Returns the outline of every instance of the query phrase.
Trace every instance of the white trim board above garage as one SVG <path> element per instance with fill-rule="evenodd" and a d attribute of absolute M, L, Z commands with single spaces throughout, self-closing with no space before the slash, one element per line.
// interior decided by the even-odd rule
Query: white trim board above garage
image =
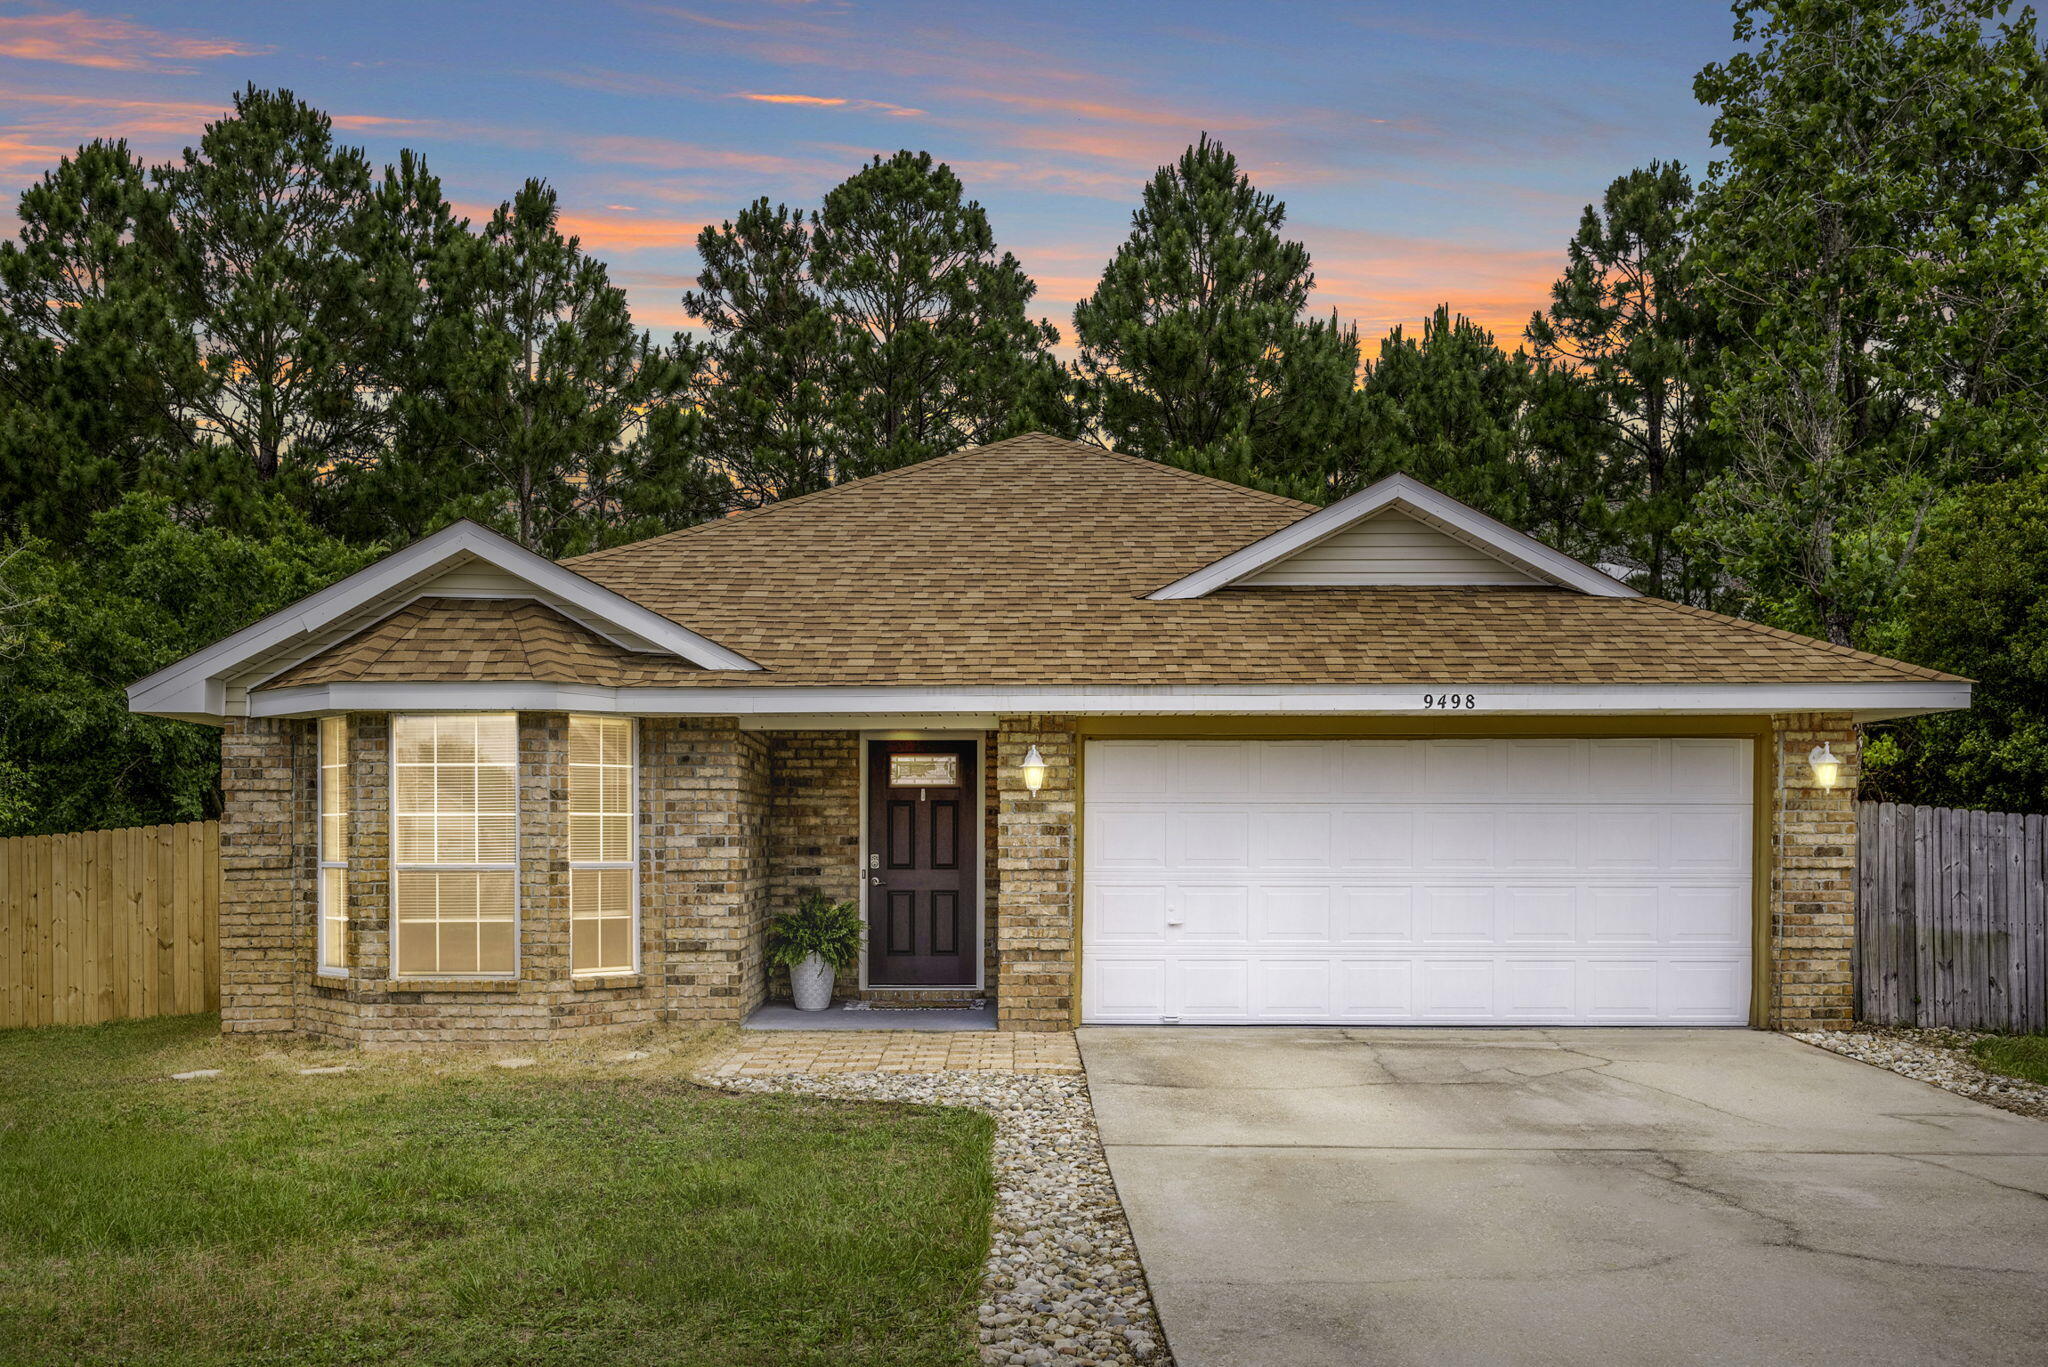
<path fill-rule="evenodd" d="M 1304 518 L 1148 595 L 1151 600 L 1195 599 L 1231 586 L 1456 585 L 1546 584 L 1606 597 L 1638 597 L 1636 590 L 1412 478 L 1396 474 Z"/>

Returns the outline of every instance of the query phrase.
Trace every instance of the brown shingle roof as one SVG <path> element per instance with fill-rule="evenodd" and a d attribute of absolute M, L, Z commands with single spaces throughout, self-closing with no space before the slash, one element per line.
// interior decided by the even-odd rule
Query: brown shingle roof
<path fill-rule="evenodd" d="M 704 671 L 673 656 L 629 652 L 534 600 L 479 600 L 429 597 L 418 599 L 379 622 L 266 682 L 268 688 L 343 682 L 477 682 L 534 681 L 620 685 L 681 683 Z"/>
<path fill-rule="evenodd" d="M 563 562 L 572 569 L 763 665 L 762 673 L 675 670 L 660 682 L 701 686 L 1446 684 L 1753 683 L 1933 681 L 1950 676 L 1660 600 L 1592 597 L 1566 589 L 1506 587 L 1229 588 L 1202 598 L 1155 602 L 1143 596 L 1313 512 L 1311 506 L 1094 447 L 1034 434 L 984 446 L 719 521 Z M 418 679 L 486 677 L 457 670 L 512 668 L 499 646 L 447 639 L 436 654 L 391 659 Z"/>

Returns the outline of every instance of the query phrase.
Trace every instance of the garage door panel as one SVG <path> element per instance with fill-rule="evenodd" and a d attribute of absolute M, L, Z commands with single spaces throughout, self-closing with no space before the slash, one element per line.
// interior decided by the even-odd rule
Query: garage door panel
<path fill-rule="evenodd" d="M 1523 1021 L 1552 1021 L 1574 1019 L 1578 1014 L 1576 985 L 1578 962 L 1570 958 L 1522 958 L 1497 960 L 1493 966 L 1500 997 L 1500 1014 L 1503 1019 Z"/>
<path fill-rule="evenodd" d="M 1258 888 L 1254 900 L 1253 936 L 1256 942 L 1267 945 L 1309 944 L 1327 946 L 1333 943 L 1332 907 L 1332 889 L 1324 885 L 1269 886 Z"/>
<path fill-rule="evenodd" d="M 1092 887 L 1089 902 L 1089 935 L 1104 946 L 1162 946 L 1166 942 L 1168 891 L 1164 884 L 1132 885 L 1105 883 Z"/>
<path fill-rule="evenodd" d="M 1676 946 L 1745 946 L 1749 943 L 1752 911 L 1749 886 L 1745 883 L 1674 885 L 1665 889 L 1661 902 L 1663 943 Z"/>
<path fill-rule="evenodd" d="M 1290 805 L 1258 812 L 1252 819 L 1252 865 L 1261 871 L 1330 869 L 1334 861 L 1332 812 L 1330 808 Z"/>
<path fill-rule="evenodd" d="M 1174 966 L 1180 1017 L 1189 1020 L 1203 1019 L 1242 1020 L 1252 1014 L 1252 960 L 1240 957 L 1224 959 L 1191 958 L 1182 960 Z"/>
<path fill-rule="evenodd" d="M 1423 786 L 1423 754 L 1421 744 L 1415 741 L 1352 741 L 1340 744 L 1339 779 L 1341 796 L 1347 800 L 1362 801 L 1413 802 Z"/>
<path fill-rule="evenodd" d="M 1668 747 L 1671 795 L 1681 801 L 1746 805 L 1750 799 L 1752 777 L 1747 748 L 1719 740 L 1673 739 L 1663 743 Z"/>
<path fill-rule="evenodd" d="M 1331 978 L 1332 962 L 1327 958 L 1262 958 L 1253 966 L 1254 1015 L 1260 1019 L 1277 1022 L 1301 1019 L 1326 1020 L 1332 1017 Z"/>
<path fill-rule="evenodd" d="M 1093 743 L 1089 744 L 1084 899 L 1084 1013 L 1089 1020 L 1636 1023 L 1737 1023 L 1746 1018 L 1750 975 L 1750 744 L 1743 740 L 1505 739 Z"/>
<path fill-rule="evenodd" d="M 1549 869 L 1572 870 L 1579 864 L 1578 834 L 1586 819 L 1577 809 L 1541 809 L 1519 808 L 1502 810 L 1497 817 L 1499 868 L 1504 871 Z"/>
<path fill-rule="evenodd" d="M 1337 796 L 1338 751 L 1326 741 L 1261 742 L 1255 753 L 1256 777 L 1250 794 L 1259 800 L 1326 802 Z"/>
<path fill-rule="evenodd" d="M 1501 744 L 1494 741 L 1433 740 L 1424 742 L 1424 779 L 1420 796 L 1425 801 L 1434 802 L 1497 798 L 1502 791 L 1505 757 Z"/>
<path fill-rule="evenodd" d="M 1139 870 L 1154 871 L 1169 867 L 1167 814 L 1161 810 L 1092 804 L 1087 820 L 1086 839 L 1091 868 L 1103 872 Z"/>
<path fill-rule="evenodd" d="M 1398 1022 L 1412 1019 L 1414 1015 L 1412 982 L 1413 962 L 1407 959 L 1363 959 L 1346 957 L 1334 961 L 1331 974 L 1332 1014 L 1336 1019 L 1363 1022 Z"/>
<path fill-rule="evenodd" d="M 1436 807 L 1419 812 L 1421 860 L 1418 867 L 1424 870 L 1448 870 L 1457 869 L 1490 870 L 1496 867 L 1496 812 L 1487 808 Z"/>
<path fill-rule="evenodd" d="M 1169 768 L 1170 791 L 1177 796 L 1196 798 L 1215 798 L 1239 803 L 1250 788 L 1252 747 L 1250 742 L 1190 742 L 1177 751 L 1178 764 Z"/>
<path fill-rule="evenodd" d="M 1492 946 L 1495 938 L 1496 888 L 1485 884 L 1430 884 L 1420 888 L 1419 944 Z"/>
<path fill-rule="evenodd" d="M 1250 905 L 1253 889 L 1244 885 L 1192 884 L 1182 883 L 1172 893 L 1173 916 L 1184 921 L 1178 932 L 1182 943 L 1200 946 L 1248 946 L 1252 937 Z"/>
<path fill-rule="evenodd" d="M 1164 957 L 1147 958 L 1118 956 L 1090 959 L 1084 975 L 1084 1014 L 1090 1020 L 1139 1022 L 1157 1020 L 1169 1013 L 1168 962 Z"/>
<path fill-rule="evenodd" d="M 1493 994 L 1493 961 L 1489 958 L 1456 958 L 1425 956 L 1416 959 L 1417 1016 L 1422 1019 L 1460 1021 L 1489 1021 L 1501 1018 Z"/>
<path fill-rule="evenodd" d="M 1167 848 L 1174 867 L 1181 869 L 1218 870 L 1250 870 L 1253 866 L 1253 814 L 1242 807 L 1191 806 L 1162 813 L 1168 828 Z"/>
<path fill-rule="evenodd" d="M 1348 884 L 1338 887 L 1336 907 L 1336 937 L 1344 944 L 1367 943 L 1407 945 L 1414 940 L 1414 888 L 1407 884 L 1367 886 Z"/>
<path fill-rule="evenodd" d="M 1332 859 L 1337 868 L 1406 870 L 1415 867 L 1417 856 L 1415 838 L 1417 815 L 1413 810 L 1345 805 L 1331 810 Z"/>
<path fill-rule="evenodd" d="M 1668 868 L 1682 871 L 1741 873 L 1747 865 L 1751 818 L 1749 810 L 1714 807 L 1669 814 L 1666 819 L 1666 859 Z"/>
<path fill-rule="evenodd" d="M 1571 945 L 1579 942 L 1580 888 L 1567 885 L 1522 885 L 1506 885 L 1500 892 L 1500 940 L 1503 945 Z"/>
<path fill-rule="evenodd" d="M 1502 793 L 1507 800 L 1518 802 L 1583 802 L 1587 794 L 1587 743 L 1579 740 L 1520 740 L 1507 742 L 1505 750 L 1505 781 Z"/>

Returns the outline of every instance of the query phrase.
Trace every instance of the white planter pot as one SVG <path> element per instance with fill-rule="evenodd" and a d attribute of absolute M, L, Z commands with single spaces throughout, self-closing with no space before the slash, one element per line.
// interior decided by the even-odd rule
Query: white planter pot
<path fill-rule="evenodd" d="M 821 1011 L 830 1007 L 834 977 L 834 968 L 814 953 L 790 968 L 790 974 L 793 999 L 797 1009 L 804 1011 Z"/>

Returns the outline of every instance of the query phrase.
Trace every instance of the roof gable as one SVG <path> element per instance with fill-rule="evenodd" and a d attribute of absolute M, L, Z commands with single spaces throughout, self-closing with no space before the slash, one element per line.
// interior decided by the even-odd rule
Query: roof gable
<path fill-rule="evenodd" d="M 323 651 L 416 598 L 425 596 L 482 598 L 520 597 L 539 600 L 625 650 L 676 657 L 705 670 L 754 671 L 761 666 L 622 594 L 602 586 L 475 523 L 463 520 L 378 560 L 363 569 L 129 686 L 129 709 L 156 715 L 211 720 L 238 713 L 247 688 Z"/>
<path fill-rule="evenodd" d="M 1396 474 L 1293 523 L 1149 594 L 1153 601 L 1198 598 L 1232 586 L 1464 585 L 1544 584 L 1602 597 L 1637 597 L 1636 590 L 1408 476 Z"/>

